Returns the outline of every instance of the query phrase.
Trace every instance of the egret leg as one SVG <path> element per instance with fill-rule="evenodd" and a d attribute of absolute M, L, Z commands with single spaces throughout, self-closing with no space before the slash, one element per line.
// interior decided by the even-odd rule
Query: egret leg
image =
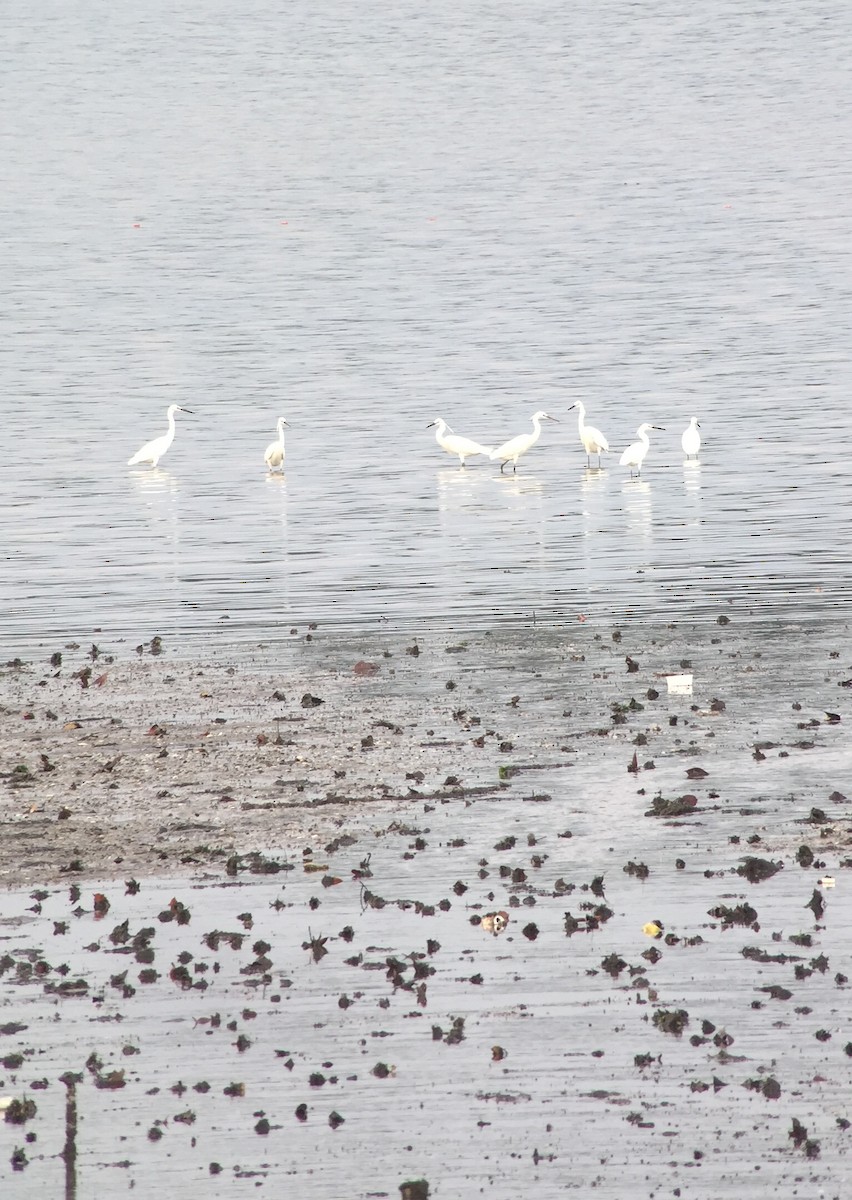
<path fill-rule="evenodd" d="M 506 464 L 505 460 L 501 464 L 500 471 L 501 475 L 504 471 L 504 468 Z"/>

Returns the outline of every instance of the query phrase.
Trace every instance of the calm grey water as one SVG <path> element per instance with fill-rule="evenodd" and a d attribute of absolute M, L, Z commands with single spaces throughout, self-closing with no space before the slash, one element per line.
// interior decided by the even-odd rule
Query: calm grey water
<path fill-rule="evenodd" d="M 437 4 L 202 2 L 119 2 L 31 6 L 10 15 L 0 53 L 4 113 L 0 125 L 0 410 L 4 440 L 1 525 L 3 640 L 18 648 L 52 635 L 169 633 L 188 639 L 225 627 L 229 641 L 248 643 L 301 620 L 488 621 L 537 613 L 682 615 L 826 613 L 847 586 L 852 298 L 852 122 L 847 101 L 852 12 L 843 2 L 696 5 L 688 0 Z M 558 416 L 512 479 L 480 460 L 461 473 L 424 427 L 439 414 L 459 431 L 492 444 L 524 430 L 537 407 Z M 587 472 L 570 403 L 579 398 L 619 452 L 645 419 L 659 424 L 642 482 L 629 482 L 614 452 L 602 473 Z M 126 458 L 165 427 L 164 408 L 173 400 L 193 409 L 158 472 L 127 469 Z M 290 420 L 286 480 L 266 478 L 261 457 L 280 413 Z M 705 439 L 700 466 L 683 467 L 679 434 L 696 413 Z"/>

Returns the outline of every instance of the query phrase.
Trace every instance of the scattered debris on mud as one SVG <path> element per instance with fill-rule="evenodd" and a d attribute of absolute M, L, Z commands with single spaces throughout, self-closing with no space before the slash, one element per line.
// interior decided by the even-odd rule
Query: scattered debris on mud
<path fill-rule="evenodd" d="M 420 634 L 417 641 L 313 635 L 276 656 L 276 666 L 182 663 L 158 637 L 126 655 L 61 646 L 0 671 L 0 880 L 0 1180 L 21 1195 L 105 1193 L 110 1179 L 191 1198 L 215 1176 L 281 1189 L 296 1181 L 318 1198 L 473 1194 L 485 1184 L 494 1200 L 595 1189 L 619 1195 L 663 1185 L 697 1198 L 741 1195 L 746 1171 L 783 1194 L 803 1174 L 831 1200 L 845 1174 L 852 1104 L 847 1007 L 852 967 L 852 817 L 845 793 L 844 663 L 814 634 L 805 668 L 790 636 L 745 641 L 741 625 L 697 631 L 619 629 L 616 640 L 586 624 L 576 631 L 498 631 L 466 638 L 465 653 Z M 689 695 L 659 687 L 688 654 L 693 680 Z"/>

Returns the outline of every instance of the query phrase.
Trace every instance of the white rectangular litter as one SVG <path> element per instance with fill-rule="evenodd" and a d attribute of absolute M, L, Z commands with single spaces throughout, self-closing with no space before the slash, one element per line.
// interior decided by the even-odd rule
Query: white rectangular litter
<path fill-rule="evenodd" d="M 682 674 L 673 674 L 667 676 L 667 688 L 670 695 L 693 695 L 693 673 L 684 673 Z"/>

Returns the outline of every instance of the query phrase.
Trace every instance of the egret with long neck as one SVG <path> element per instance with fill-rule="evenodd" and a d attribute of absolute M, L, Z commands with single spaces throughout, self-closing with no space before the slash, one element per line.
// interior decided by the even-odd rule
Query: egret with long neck
<path fill-rule="evenodd" d="M 465 458 L 481 455 L 490 456 L 491 449 L 463 436 L 455 434 L 443 418 L 438 417 L 426 427 L 429 428 L 436 427 L 436 442 L 444 451 L 459 458 L 461 467 L 465 467 Z"/>
<path fill-rule="evenodd" d="M 632 479 L 635 467 L 637 475 L 641 476 L 641 468 L 645 457 L 650 447 L 648 432 L 652 430 L 664 431 L 664 427 L 659 427 L 649 423 L 643 423 L 637 430 L 638 441 L 633 443 L 626 448 L 621 457 L 620 466 L 629 465 Z"/>
<path fill-rule="evenodd" d="M 283 467 L 285 456 L 285 443 L 284 426 L 289 427 L 288 422 L 281 416 L 277 422 L 277 439 L 269 444 L 264 453 L 264 461 L 269 471 L 279 470 L 283 472 Z"/>
<path fill-rule="evenodd" d="M 701 436 L 698 431 L 700 427 L 697 417 L 693 416 L 689 425 L 682 435 L 682 448 L 687 459 L 694 457 L 697 461 L 701 443 Z"/>
<path fill-rule="evenodd" d="M 609 452 L 609 444 L 604 435 L 596 428 L 585 423 L 586 408 L 584 404 L 578 401 L 572 407 L 578 409 L 578 426 L 579 436 L 587 456 L 587 467 L 590 467 L 590 458 L 592 454 L 598 455 L 598 467 L 601 467 L 601 452 Z"/>
<path fill-rule="evenodd" d="M 175 423 L 174 414 L 179 411 L 192 415 L 192 410 L 188 410 L 177 404 L 170 404 L 167 410 L 168 429 L 165 434 L 148 442 L 134 455 L 129 459 L 127 465 L 131 466 L 146 463 L 155 468 L 159 461 L 171 446 L 175 435 Z"/>
<path fill-rule="evenodd" d="M 531 433 L 518 435 L 490 452 L 490 459 L 501 461 L 501 474 L 509 461 L 513 462 L 513 472 L 516 471 L 518 458 L 528 451 L 539 439 L 541 432 L 541 420 L 558 421 L 541 409 L 532 415 L 533 430 Z"/>

